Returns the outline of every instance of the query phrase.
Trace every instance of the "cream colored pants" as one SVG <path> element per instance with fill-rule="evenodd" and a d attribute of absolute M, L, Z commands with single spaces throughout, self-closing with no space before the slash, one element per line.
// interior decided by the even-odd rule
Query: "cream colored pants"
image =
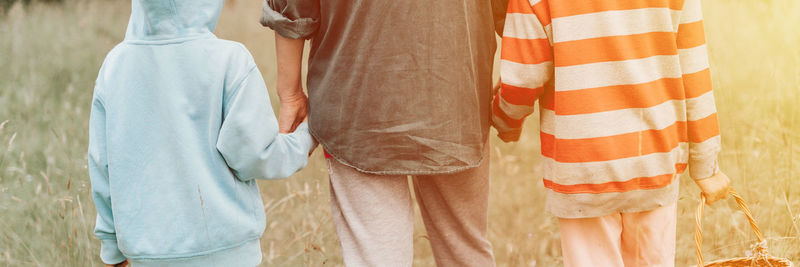
<path fill-rule="evenodd" d="M 590 266 L 597 267 L 608 266 L 619 267 L 646 266 L 674 266 L 676 223 L 676 204 L 649 211 L 632 213 L 618 213 L 600 217 L 573 219 L 559 218 L 562 250 L 565 267 Z"/>
<path fill-rule="evenodd" d="M 412 266 L 413 255 L 414 209 L 407 175 L 373 175 L 360 172 L 333 159 L 328 159 L 329 168 L 332 215 L 341 246 L 345 265 L 350 267 L 361 266 Z M 479 167 L 454 174 L 413 176 L 413 186 L 437 265 L 441 267 L 454 266 L 495 266 L 491 245 L 487 238 L 489 183 L 489 159 L 487 154 L 484 163 Z"/>

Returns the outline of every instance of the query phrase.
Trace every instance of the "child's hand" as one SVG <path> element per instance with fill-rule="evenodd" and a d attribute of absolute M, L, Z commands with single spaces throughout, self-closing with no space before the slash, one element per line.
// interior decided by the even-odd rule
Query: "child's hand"
<path fill-rule="evenodd" d="M 500 79 L 498 79 L 498 81 L 493 85 L 492 92 L 492 96 L 496 96 L 500 89 L 502 84 Z"/>
<path fill-rule="evenodd" d="M 728 195 L 730 188 L 731 181 L 730 181 L 729 177 L 720 171 L 710 177 L 698 180 L 694 180 L 695 182 L 701 190 L 703 195 L 705 195 L 706 199 L 706 204 L 711 204 L 719 200 L 726 199 Z"/>
<path fill-rule="evenodd" d="M 491 127 L 495 127 L 497 129 L 492 118 L 494 115 L 493 116 L 494 102 L 495 98 L 498 97 L 498 94 L 502 84 L 501 85 L 501 80 L 498 78 L 497 82 L 494 84 L 489 99 L 490 103 L 489 104 L 490 109 L 489 110 L 489 115 L 488 113 L 490 125 Z"/>
<path fill-rule="evenodd" d="M 124 267 L 128 265 L 128 261 L 126 260 L 122 262 L 114 265 L 112 265 L 107 264 L 104 266 L 109 267 Z"/>

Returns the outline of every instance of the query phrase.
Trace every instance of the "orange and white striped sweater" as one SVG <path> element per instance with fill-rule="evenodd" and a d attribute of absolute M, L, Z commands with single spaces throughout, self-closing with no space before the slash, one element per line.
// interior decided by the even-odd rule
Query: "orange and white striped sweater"
<path fill-rule="evenodd" d="M 572 218 L 596 217 L 618 212 L 634 212 L 650 210 L 677 202 L 678 184 L 676 177 L 689 167 L 691 176 L 696 179 L 709 177 L 717 171 L 717 156 L 720 150 L 720 137 L 704 35 L 700 0 L 510 0 L 503 37 L 501 55 L 501 88 L 493 103 L 493 123 L 504 141 L 518 140 L 524 118 L 533 113 L 536 100 L 540 99 L 541 146 L 543 158 L 543 179 L 547 192 L 547 210 L 557 217 Z"/>

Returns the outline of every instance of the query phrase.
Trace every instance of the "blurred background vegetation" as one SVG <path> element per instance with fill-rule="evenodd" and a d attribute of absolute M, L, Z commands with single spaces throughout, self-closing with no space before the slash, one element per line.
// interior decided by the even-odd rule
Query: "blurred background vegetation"
<path fill-rule="evenodd" d="M 94 79 L 106 53 L 123 38 L 130 10 L 130 1 L 106 0 L 0 0 L 0 170 L 0 266 L 60 265 L 65 266 L 99 266 L 99 243 L 92 235 L 95 216 L 86 166 L 87 132 L 90 103 Z M 733 179 L 734 187 L 745 197 L 767 238 L 771 254 L 800 261 L 800 85 L 800 0 L 704 0 L 705 23 L 723 140 L 721 166 Z M 489 234 L 499 266 L 553 266 L 561 264 L 557 221 L 543 211 L 544 193 L 539 166 L 538 115 L 527 121 L 524 135 L 519 143 L 505 144 L 492 136 L 492 185 Z M 327 171 L 321 153 L 317 151 L 308 167 L 288 180 L 260 182 L 268 220 L 262 243 L 265 266 L 341 266 L 340 252 L 329 212 Z M 220 37 L 244 43 L 252 52 L 270 88 L 274 88 L 275 76 L 273 32 L 258 25 L 261 0 L 228 0 L 216 33 Z M 704 219 L 706 260 L 745 255 L 755 239 L 745 219 L 730 200 L 707 208 Z M 698 189 L 684 176 L 680 196 L 676 266 L 694 265 L 694 211 L 698 202 Z M 432 256 L 418 212 L 415 238 L 415 266 L 434 266 Z"/>
<path fill-rule="evenodd" d="M 0 8 L 4 11 L 8 10 L 11 6 L 17 2 L 21 2 L 22 4 L 27 6 L 28 5 L 35 1 L 33 0 L 0 0 Z M 62 3 L 65 1 L 61 0 L 36 0 L 36 2 L 49 3 Z"/>

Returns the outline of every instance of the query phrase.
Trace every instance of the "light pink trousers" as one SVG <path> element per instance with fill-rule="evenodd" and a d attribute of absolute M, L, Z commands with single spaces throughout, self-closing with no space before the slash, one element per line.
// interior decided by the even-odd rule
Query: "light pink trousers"
<path fill-rule="evenodd" d="M 328 159 L 330 178 L 332 216 L 342 249 L 343 259 L 346 266 L 412 266 L 413 255 L 414 209 L 407 175 L 373 175 L 360 172 L 333 159 Z M 413 176 L 413 185 L 437 266 L 495 266 L 492 248 L 487 238 L 489 183 L 489 159 L 487 154 L 483 164 L 476 168 L 452 174 Z"/>
<path fill-rule="evenodd" d="M 565 267 L 590 266 L 596 267 L 609 266 L 613 267 L 622 266 L 628 267 L 637 266 L 674 266 L 676 229 L 676 203 L 650 211 L 630 213 L 618 213 L 600 217 L 573 219 L 559 218 L 562 250 Z"/>

